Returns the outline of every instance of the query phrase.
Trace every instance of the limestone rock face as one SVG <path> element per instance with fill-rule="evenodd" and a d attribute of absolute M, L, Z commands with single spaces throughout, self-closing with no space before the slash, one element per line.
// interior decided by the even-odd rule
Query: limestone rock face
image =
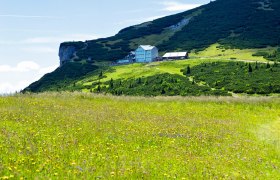
<path fill-rule="evenodd" d="M 68 46 L 60 45 L 59 51 L 60 65 L 61 66 L 66 63 L 70 61 L 71 61 L 72 57 L 73 58 L 76 51 L 76 47 L 74 46 Z"/>

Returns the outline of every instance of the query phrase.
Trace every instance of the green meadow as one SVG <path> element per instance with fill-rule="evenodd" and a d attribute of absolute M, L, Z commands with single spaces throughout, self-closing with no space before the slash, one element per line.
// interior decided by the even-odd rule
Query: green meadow
<path fill-rule="evenodd" d="M 231 48 L 229 49 L 224 47 L 217 43 L 210 46 L 202 51 L 197 52 L 193 51 L 191 54 L 191 57 L 194 58 L 206 58 L 225 59 L 234 59 L 251 61 L 266 62 L 267 62 L 267 58 L 266 60 L 263 56 L 253 56 L 258 52 L 262 52 L 273 53 L 276 49 L 277 51 L 277 47 L 272 47 L 248 49 L 237 49 Z"/>
<path fill-rule="evenodd" d="M 216 59 L 202 59 L 194 58 L 196 59 L 178 60 L 174 61 L 154 62 L 146 64 L 142 63 L 138 63 L 132 64 L 127 65 L 113 66 L 108 69 L 105 69 L 103 72 L 104 78 L 100 79 L 97 74 L 95 74 L 84 79 L 76 83 L 78 84 L 89 85 L 90 85 L 94 82 L 99 82 L 97 81 L 104 82 L 108 81 L 111 79 L 127 79 L 132 78 L 147 77 L 159 74 L 163 74 L 165 73 L 183 75 L 182 69 L 186 68 L 187 65 L 190 65 L 192 67 L 203 63 L 220 62 L 230 62 L 230 60 Z"/>
<path fill-rule="evenodd" d="M 0 179 L 172 179 L 280 179 L 280 99 L 276 97 L 182 97 L 159 97 L 147 98 L 141 97 L 109 96 L 79 93 L 45 93 L 41 94 L 12 95 L 0 98 Z"/>

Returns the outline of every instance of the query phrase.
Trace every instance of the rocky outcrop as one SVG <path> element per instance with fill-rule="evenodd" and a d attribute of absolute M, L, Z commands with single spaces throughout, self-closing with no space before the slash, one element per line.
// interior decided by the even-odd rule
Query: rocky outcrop
<path fill-rule="evenodd" d="M 68 46 L 61 44 L 59 50 L 60 66 L 61 66 L 66 63 L 71 61 L 74 56 L 74 55 L 76 51 L 77 50 L 75 46 L 71 46 L 71 45 Z"/>
<path fill-rule="evenodd" d="M 186 18 L 188 19 L 184 19 L 182 20 L 178 23 L 169 27 L 169 29 L 174 30 L 174 31 L 181 30 L 184 26 L 188 25 L 191 19 L 192 18 Z"/>

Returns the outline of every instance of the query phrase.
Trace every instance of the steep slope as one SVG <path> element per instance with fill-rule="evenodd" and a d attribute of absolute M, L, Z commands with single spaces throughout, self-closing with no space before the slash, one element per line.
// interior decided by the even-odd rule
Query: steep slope
<path fill-rule="evenodd" d="M 88 74 L 93 71 L 97 69 L 98 69 L 98 67 L 90 64 L 74 63 L 68 63 L 63 66 L 63 68 L 58 68 L 54 71 L 43 76 L 40 80 L 33 83 L 23 90 L 25 91 L 34 92 L 53 91 L 68 90 L 67 88 L 70 84 L 74 86 L 75 86 L 74 82 L 81 79 Z"/>
<path fill-rule="evenodd" d="M 184 50 L 203 49 L 217 42 L 227 47 L 244 48 L 260 48 L 268 46 L 276 46 L 280 44 L 280 2 L 277 0 L 218 0 L 192 10 L 159 19 L 123 29 L 119 33 L 112 37 L 89 41 L 84 42 L 62 43 L 60 49 L 60 57 L 62 61 L 66 61 L 88 59 L 99 61 L 112 61 L 125 56 L 129 51 L 133 50 L 140 44 L 146 43 L 158 46 L 161 52 L 169 51 Z"/>

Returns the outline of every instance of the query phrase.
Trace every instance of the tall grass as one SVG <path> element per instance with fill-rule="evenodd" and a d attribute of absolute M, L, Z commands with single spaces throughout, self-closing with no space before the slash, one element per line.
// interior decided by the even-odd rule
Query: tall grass
<path fill-rule="evenodd" d="M 133 97 L 119 97 L 73 93 L 45 93 L 43 94 L 19 95 L 0 97 L 0 179 L 102 179 L 141 179 L 166 179 L 170 178 L 187 179 L 217 179 L 221 178 L 228 179 L 280 179 L 279 123 L 280 117 L 280 98 L 228 97 L 219 98 L 213 97 L 183 98 L 179 97 L 157 97 L 153 98 Z"/>

